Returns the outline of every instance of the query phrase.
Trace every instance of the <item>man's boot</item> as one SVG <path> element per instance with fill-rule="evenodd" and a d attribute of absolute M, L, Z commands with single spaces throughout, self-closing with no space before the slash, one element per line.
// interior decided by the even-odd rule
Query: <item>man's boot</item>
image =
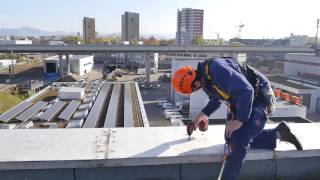
<path fill-rule="evenodd" d="M 296 148 L 298 150 L 302 150 L 302 146 L 298 139 L 295 135 L 291 133 L 291 131 L 289 127 L 285 121 L 283 121 L 274 129 L 279 132 L 281 137 L 280 140 L 281 141 L 289 142 L 289 143 L 293 144 Z"/>

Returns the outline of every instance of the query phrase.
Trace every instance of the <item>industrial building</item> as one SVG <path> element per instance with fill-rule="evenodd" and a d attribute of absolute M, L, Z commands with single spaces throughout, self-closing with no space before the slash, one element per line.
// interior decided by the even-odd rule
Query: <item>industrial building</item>
<path fill-rule="evenodd" d="M 105 82 L 101 80 L 88 83 L 57 82 L 17 105 L 0 116 L 1 128 L 27 129 L 48 128 L 82 128 L 121 127 L 148 127 L 149 125 L 144 108 L 138 85 L 132 82 L 120 83 L 115 83 Z"/>
<path fill-rule="evenodd" d="M 315 113 L 320 112 L 320 82 L 319 84 L 320 76 L 320 68 L 319 60 L 320 62 L 320 57 L 313 54 L 296 54 L 293 53 L 285 55 L 284 70 L 283 75 L 269 76 L 272 86 L 279 89 L 284 93 L 289 93 L 287 94 L 297 96 L 301 99 L 301 103 L 307 107 L 308 113 Z"/>
<path fill-rule="evenodd" d="M 181 10 L 178 9 L 177 14 L 177 25 L 176 40 L 176 44 L 181 45 L 191 45 L 195 37 L 203 37 L 203 23 L 204 11 L 199 9 L 184 8 Z"/>
<path fill-rule="evenodd" d="M 10 38 L 10 36 L 3 36 L 5 37 L 0 37 L 0 45 L 21 45 L 30 44 L 28 45 L 32 44 L 32 40 L 30 40 L 26 38 L 17 39 L 15 38 Z"/>
<path fill-rule="evenodd" d="M 44 64 L 44 72 L 47 74 L 52 73 L 56 73 L 65 74 L 60 72 L 67 72 L 68 75 L 68 70 L 70 72 L 81 76 L 86 74 L 90 72 L 92 69 L 94 61 L 93 60 L 93 56 L 89 55 L 69 55 L 67 56 L 62 56 L 62 60 L 59 60 L 59 56 L 55 56 L 51 57 L 45 59 Z M 69 66 L 66 64 L 69 63 Z M 64 69 L 66 68 L 67 70 Z M 68 62 L 67 61 L 68 58 Z"/>

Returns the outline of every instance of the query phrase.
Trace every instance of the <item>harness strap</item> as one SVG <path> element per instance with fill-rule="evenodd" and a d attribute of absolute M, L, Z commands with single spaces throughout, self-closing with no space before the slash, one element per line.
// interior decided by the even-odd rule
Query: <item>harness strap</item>
<path fill-rule="evenodd" d="M 209 67 L 211 63 L 211 60 L 207 60 L 205 63 L 205 71 L 206 77 L 210 84 L 211 84 L 212 88 L 214 88 L 219 95 L 227 101 L 231 99 L 231 96 L 223 91 L 217 86 L 213 83 L 212 78 L 209 72 Z"/>

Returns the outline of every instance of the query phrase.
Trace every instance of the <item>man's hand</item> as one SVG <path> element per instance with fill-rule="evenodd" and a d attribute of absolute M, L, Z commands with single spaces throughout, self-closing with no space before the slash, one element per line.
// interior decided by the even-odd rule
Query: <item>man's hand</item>
<path fill-rule="evenodd" d="M 243 122 L 242 122 L 238 120 L 232 120 L 228 121 L 226 128 L 226 136 L 229 138 L 231 138 L 232 133 L 238 129 L 243 125 Z"/>
<path fill-rule="evenodd" d="M 199 122 L 202 120 L 206 122 L 208 122 L 208 116 L 206 115 L 202 112 L 200 112 L 197 116 L 192 122 L 193 126 L 193 128 L 192 126 L 193 130 L 196 130 L 199 126 Z"/>

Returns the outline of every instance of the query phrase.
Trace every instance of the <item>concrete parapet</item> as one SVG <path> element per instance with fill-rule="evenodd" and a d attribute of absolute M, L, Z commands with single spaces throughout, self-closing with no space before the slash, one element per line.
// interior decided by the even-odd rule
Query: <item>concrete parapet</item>
<path fill-rule="evenodd" d="M 187 180 L 198 179 L 215 179 L 219 173 L 223 151 L 224 137 L 223 139 L 224 126 L 220 125 L 209 126 L 207 133 L 196 131 L 192 136 L 192 140 L 188 142 L 185 127 L 163 127 L 141 128 L 121 128 L 71 129 L 1 130 L 0 135 L 2 139 L 0 151 L 0 179 L 40 179 L 45 175 L 47 179 L 110 179 L 114 180 L 141 179 Z M 310 179 L 320 177 L 320 143 L 314 139 L 319 136 L 320 123 L 302 123 L 298 124 L 290 124 L 292 131 L 300 138 L 305 150 L 297 152 L 292 145 L 279 142 L 276 151 L 266 150 L 250 150 L 241 174 L 241 179 L 298 179 L 305 178 Z M 266 126 L 270 128 L 276 126 L 271 124 Z"/>

